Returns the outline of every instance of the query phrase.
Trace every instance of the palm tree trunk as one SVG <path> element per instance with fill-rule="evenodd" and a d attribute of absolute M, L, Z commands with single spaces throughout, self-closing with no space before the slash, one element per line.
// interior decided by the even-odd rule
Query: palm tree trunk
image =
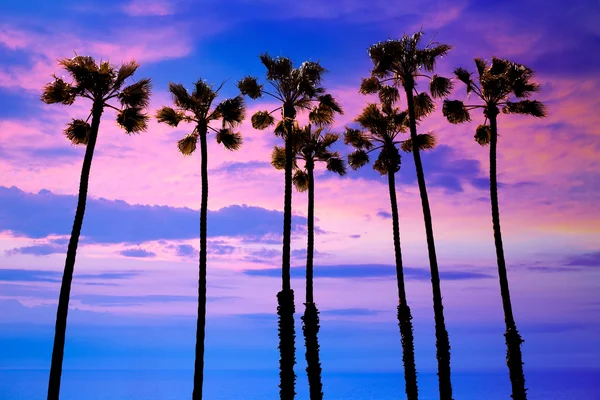
<path fill-rule="evenodd" d="M 279 330 L 280 372 L 280 400 L 293 400 L 295 396 L 295 382 L 296 376 L 294 372 L 295 358 L 294 295 L 291 285 L 290 247 L 291 243 L 291 224 L 292 216 L 291 212 L 292 198 L 292 178 L 293 150 L 291 140 L 293 122 L 291 118 L 286 122 L 285 153 L 286 153 L 285 174 L 284 211 L 283 245 L 282 260 L 282 289 L 277 295 L 278 302 Z M 291 112 L 284 112 L 284 117 Z"/>
<path fill-rule="evenodd" d="M 414 341 L 411 310 L 408 305 L 406 297 L 402 259 L 399 230 L 399 222 L 395 183 L 395 175 L 392 171 L 388 171 L 388 178 L 390 199 L 392 212 L 393 228 L 393 233 L 395 256 L 399 303 L 398 308 L 398 317 L 402 346 L 405 384 L 405 388 L 408 400 L 418 400 L 418 395 L 417 377 L 414 350 Z"/>
<path fill-rule="evenodd" d="M 103 108 L 103 104 L 94 104 L 92 111 L 92 120 L 90 136 L 87 144 L 81 173 L 78 200 L 74 222 L 68 247 L 67 255 L 63 274 L 57 310 L 57 314 L 48 388 L 47 400 L 58 400 L 59 398 L 67 321 L 69 303 L 72 279 L 75 265 L 77 248 L 85 211 L 90 172 Z"/>
<path fill-rule="evenodd" d="M 305 339 L 307 367 L 306 370 L 308 378 L 310 394 L 310 400 L 321 400 L 323 397 L 321 375 L 322 371 L 320 362 L 318 337 L 319 327 L 319 313 L 313 297 L 313 266 L 314 244 L 314 164 L 312 160 L 307 160 L 306 164 L 308 176 L 308 231 L 307 254 L 306 279 L 306 295 L 305 312 L 302 318 L 304 324 L 303 331 Z"/>
<path fill-rule="evenodd" d="M 491 135 L 490 142 L 490 192 L 493 228 L 501 293 L 506 328 L 505 337 L 507 349 L 507 354 L 506 358 L 512 387 L 512 393 L 511 397 L 515 400 L 527 400 L 521 348 L 520 347 L 523 341 L 517 329 L 513 315 L 502 240 L 500 223 L 497 182 L 497 167 L 496 163 L 497 147 L 497 109 L 489 111 Z"/>
<path fill-rule="evenodd" d="M 202 400 L 203 386 L 204 359 L 205 339 L 206 311 L 206 295 L 207 287 L 206 283 L 207 261 L 207 220 L 208 186 L 207 149 L 207 126 L 199 127 L 201 150 L 201 173 L 202 187 L 200 217 L 200 244 L 199 267 L 198 302 L 198 311 L 196 335 L 195 369 L 194 372 L 194 384 L 192 398 L 194 400 Z"/>
<path fill-rule="evenodd" d="M 412 94 L 413 87 L 409 85 L 405 87 L 408 105 L 410 129 L 413 153 L 416 169 L 417 178 L 423 210 L 430 266 L 434 308 L 435 329 L 436 335 L 436 355 L 438 363 L 438 374 L 439 382 L 440 400 L 452 400 L 452 392 L 450 362 L 450 346 L 448 334 L 445 325 L 439 273 L 433 233 L 432 221 L 424 174 L 417 139 L 416 122 L 413 93 Z"/>

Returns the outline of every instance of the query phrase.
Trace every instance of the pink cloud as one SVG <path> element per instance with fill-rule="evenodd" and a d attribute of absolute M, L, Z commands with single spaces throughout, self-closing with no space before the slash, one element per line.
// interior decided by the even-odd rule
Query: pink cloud
<path fill-rule="evenodd" d="M 27 66 L 0 66 L 0 86 L 8 88 L 21 88 L 29 90 L 39 90 L 51 77 L 53 73 L 61 74 L 57 65 L 57 59 L 71 56 L 75 53 L 90 55 L 98 59 L 110 60 L 116 63 L 135 59 L 141 63 L 150 63 L 168 59 L 184 57 L 192 51 L 193 46 L 191 37 L 180 34 L 185 28 L 181 26 L 166 26 L 149 30 L 124 28 L 113 34 L 110 40 L 102 41 L 94 39 L 86 40 L 73 34 L 55 32 L 48 34 L 41 34 L 29 32 L 8 26 L 4 26 L 0 32 L 0 44 L 12 50 L 21 50 L 29 54 L 32 64 Z"/>
<path fill-rule="evenodd" d="M 174 7 L 172 2 L 168 2 L 163 0 L 145 1 L 133 0 L 126 4 L 123 8 L 126 13 L 133 16 L 162 16 L 171 15 L 175 13 Z"/>

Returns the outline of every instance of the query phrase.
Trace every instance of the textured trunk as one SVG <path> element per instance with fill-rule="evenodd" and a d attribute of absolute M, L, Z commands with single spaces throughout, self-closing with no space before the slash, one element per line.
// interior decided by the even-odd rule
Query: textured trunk
<path fill-rule="evenodd" d="M 401 249 L 400 245 L 399 222 L 395 184 L 395 175 L 392 171 L 388 171 L 388 178 L 390 199 L 392 212 L 394 245 L 397 281 L 399 301 L 398 310 L 398 316 L 402 347 L 405 382 L 405 388 L 408 400 L 418 400 L 418 395 L 417 378 L 414 351 L 414 341 L 412 321 L 412 316 L 406 298 Z"/>
<path fill-rule="evenodd" d="M 295 110 L 291 107 L 284 106 L 283 117 L 291 118 L 286 121 L 285 154 L 286 154 L 285 171 L 284 216 L 282 268 L 282 290 L 277 294 L 278 302 L 279 330 L 280 370 L 280 400 L 293 400 L 295 396 L 295 382 L 296 376 L 294 372 L 295 359 L 294 294 L 291 288 L 290 265 L 291 227 L 292 216 L 291 212 L 292 200 L 292 177 L 293 151 L 291 139 Z"/>
<path fill-rule="evenodd" d="M 319 400 L 323 399 L 321 372 L 322 372 L 319 354 L 319 345 L 318 341 L 319 323 L 318 310 L 314 302 L 313 289 L 313 266 L 314 244 L 314 164 L 312 160 L 307 160 L 306 164 L 308 176 L 308 231 L 307 254 L 306 279 L 306 295 L 305 312 L 302 318 L 303 324 L 303 330 L 306 348 L 307 373 L 310 392 L 310 400 Z"/>
<path fill-rule="evenodd" d="M 48 389 L 48 400 L 57 400 L 59 399 L 66 330 L 69 303 L 72 279 L 75 265 L 77 248 L 85 211 L 90 172 L 103 108 L 103 104 L 94 104 L 90 136 L 87 144 L 81 173 L 78 200 L 74 222 L 68 247 L 58 303 L 53 347 L 49 380 Z"/>
<path fill-rule="evenodd" d="M 202 400 L 203 394 L 204 351 L 205 345 L 206 303 L 206 295 L 207 249 L 207 223 L 208 189 L 207 148 L 207 127 L 204 125 L 199 127 L 201 151 L 201 177 L 202 183 L 200 218 L 200 244 L 199 267 L 198 298 L 198 311 L 196 335 L 196 343 L 194 381 L 192 400 Z"/>
<path fill-rule="evenodd" d="M 450 365 L 450 346 L 448 334 L 445 325 L 439 274 L 436 255 L 431 215 L 426 186 L 423 169 L 418 146 L 413 93 L 413 87 L 409 85 L 405 87 L 407 99 L 409 115 L 410 130 L 413 146 L 413 153 L 416 169 L 417 178 L 423 210 L 430 266 L 434 308 L 435 329 L 436 335 L 436 355 L 438 363 L 438 374 L 439 382 L 440 400 L 452 400 L 452 394 L 451 376 Z"/>
<path fill-rule="evenodd" d="M 526 393 L 524 373 L 523 368 L 522 355 L 520 346 L 523 341 L 516 327 L 513 315 L 508 281 L 501 234 L 498 199 L 496 155 L 497 153 L 497 108 L 494 107 L 487 112 L 490 122 L 491 133 L 490 144 L 490 192 L 493 228 L 501 293 L 506 329 L 505 335 L 507 350 L 507 357 L 506 357 L 512 388 L 512 393 L 511 397 L 515 400 L 524 400 L 527 398 Z"/>

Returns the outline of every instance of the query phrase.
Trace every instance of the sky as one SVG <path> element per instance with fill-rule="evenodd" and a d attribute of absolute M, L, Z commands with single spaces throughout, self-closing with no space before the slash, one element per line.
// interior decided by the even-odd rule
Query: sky
<path fill-rule="evenodd" d="M 262 0 L 10 1 L 0 5 L 0 354 L 0 369 L 45 369 L 49 366 L 58 293 L 75 206 L 84 148 L 71 145 L 61 133 L 68 120 L 87 117 L 90 105 L 79 100 L 73 106 L 45 105 L 39 99 L 43 85 L 61 72 L 56 59 L 80 54 L 120 63 L 135 58 L 141 65 L 135 76 L 153 78 L 150 113 L 171 102 L 167 83 L 178 82 L 190 87 L 199 77 L 217 85 L 226 80 L 221 99 L 237 95 L 235 82 L 248 74 L 265 78 L 259 53 L 290 57 L 298 65 L 305 60 L 318 61 L 328 70 L 323 83 L 345 109 L 330 130 L 342 133 L 370 99 L 357 93 L 361 78 L 369 76 L 368 45 L 424 28 L 426 38 L 455 46 L 439 63 L 437 72 L 448 77 L 456 66 L 474 70 L 473 57 L 504 57 L 533 68 L 542 91 L 534 97 L 547 105 L 547 118 L 500 115 L 498 167 L 500 211 L 515 319 L 525 341 L 523 351 L 526 369 L 600 369 L 600 157 L 600 69 L 600 2 L 583 0 L 564 3 L 535 0 L 510 0 L 501 2 L 409 0 L 397 7 L 387 0 L 286 1 Z M 173 128 L 151 121 L 147 132 L 129 137 L 116 126 L 115 115 L 108 109 L 103 116 L 90 178 L 89 195 L 72 287 L 64 369 L 192 369 L 199 242 L 200 154 L 183 158 L 175 143 L 193 129 L 190 125 Z M 206 369 L 211 370 L 273 370 L 277 369 L 276 294 L 280 287 L 281 239 L 283 215 L 283 173 L 270 166 L 270 151 L 279 141 L 271 132 L 254 130 L 248 121 L 240 127 L 245 144 L 233 154 L 209 138 L 208 305 Z M 368 166 L 338 178 L 320 166 L 316 173 L 316 213 L 315 298 L 321 312 L 321 355 L 325 370 L 339 372 L 392 372 L 401 370 L 391 217 L 387 181 Z M 452 348 L 453 371 L 505 371 L 504 325 L 497 277 L 489 201 L 489 152 L 473 140 L 474 129 L 484 118 L 474 114 L 472 123 L 456 126 L 446 123 L 439 108 L 418 129 L 436 133 L 439 147 L 423 155 L 437 249 L 446 319 Z M 422 372 L 436 369 L 431 289 L 424 226 L 413 161 L 405 154 L 397 179 L 401 242 L 406 272 L 408 301 L 414 316 L 417 368 Z M 303 310 L 307 204 L 306 193 L 293 193 L 292 286 L 296 294 L 297 318 Z M 268 100 L 247 100 L 248 115 L 271 106 Z M 302 370 L 301 324 L 297 319 L 298 375 Z M 467 99 L 458 83 L 450 98 Z M 336 147 L 344 156 L 352 150 L 341 143 Z"/>

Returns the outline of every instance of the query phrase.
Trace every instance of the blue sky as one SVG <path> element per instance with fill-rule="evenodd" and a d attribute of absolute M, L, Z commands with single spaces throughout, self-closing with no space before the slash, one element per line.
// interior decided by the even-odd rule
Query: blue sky
<path fill-rule="evenodd" d="M 61 133 L 65 123 L 88 112 L 87 105 L 47 106 L 38 101 L 42 85 L 59 71 L 56 59 L 85 53 L 117 63 L 136 57 L 142 65 L 136 76 L 151 76 L 154 86 L 151 112 L 170 102 L 166 86 L 172 80 L 189 86 L 200 77 L 217 84 L 228 78 L 222 96 L 236 95 L 235 81 L 246 75 L 265 76 L 257 55 L 264 52 L 290 57 L 298 64 L 305 60 L 320 61 L 329 71 L 323 84 L 339 99 L 345 111 L 332 128 L 335 132 L 354 124 L 353 120 L 369 99 L 357 93 L 360 78 L 369 75 L 368 45 L 423 28 L 427 37 L 456 46 L 439 65 L 439 73 L 448 75 L 457 66 L 473 69 L 472 57 L 502 56 L 535 68 L 549 116 L 542 121 L 501 115 L 499 160 L 500 204 L 515 316 L 525 342 L 523 349 L 527 369 L 600 368 L 600 300 L 600 208 L 599 117 L 600 3 L 589 0 L 562 4 L 532 0 L 491 3 L 464 0 L 410 1 L 394 8 L 388 0 L 357 0 L 285 2 L 271 0 L 85 1 L 7 1 L 0 8 L 0 348 L 0 369 L 49 367 L 56 299 L 75 206 L 83 149 L 70 146 Z M 192 128 L 173 129 L 151 122 L 149 132 L 130 138 L 118 130 L 110 111 L 103 116 L 75 273 L 65 357 L 65 368 L 142 368 L 191 369 L 193 353 L 200 192 L 199 157 L 181 157 L 174 144 Z M 209 148 L 209 287 L 206 369 L 277 369 L 276 316 L 284 176 L 269 165 L 269 154 L 277 138 L 243 123 L 244 145 L 239 153 L 228 153 L 211 140 Z M 316 198 L 316 301 L 322 311 L 322 360 L 327 371 L 399 371 L 400 343 L 395 317 L 396 300 L 389 199 L 385 180 L 368 166 L 341 179 L 317 169 Z M 433 215 L 453 364 L 455 370 L 505 370 L 503 324 L 489 212 L 488 153 L 471 139 L 476 125 L 451 126 L 443 120 L 439 110 L 418 128 L 438 135 L 439 147 L 423 156 Z M 423 222 L 412 160 L 404 155 L 398 181 L 401 238 L 405 260 L 408 296 L 415 319 L 417 366 L 422 372 L 435 370 L 433 321 Z M 293 275 L 297 311 L 302 309 L 306 221 L 306 195 L 294 193 Z M 249 112 L 270 107 L 268 100 L 248 101 Z M 340 144 L 337 149 L 344 155 L 351 150 Z M 465 98 L 459 88 L 452 98 Z"/>

